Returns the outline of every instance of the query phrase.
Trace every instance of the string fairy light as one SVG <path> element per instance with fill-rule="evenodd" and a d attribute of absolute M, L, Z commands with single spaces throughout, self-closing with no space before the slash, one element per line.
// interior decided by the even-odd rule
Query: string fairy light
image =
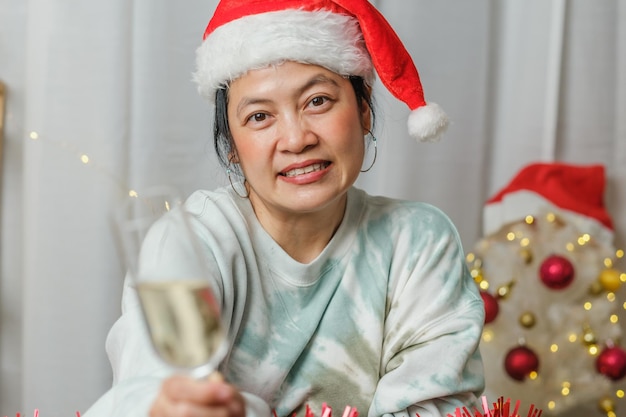
<path fill-rule="evenodd" d="M 51 145 L 65 152 L 72 157 L 79 161 L 80 165 L 84 166 L 108 179 L 118 187 L 122 194 L 125 194 L 132 198 L 139 196 L 139 191 L 129 185 L 117 175 L 116 175 L 106 166 L 99 163 L 96 157 L 78 148 L 73 142 L 65 140 L 54 140 L 47 138 L 39 132 L 35 130 L 31 130 L 27 136 L 30 140 Z"/>
<path fill-rule="evenodd" d="M 87 153 L 79 149 L 73 142 L 65 140 L 59 141 L 46 138 L 39 132 L 33 130 L 28 133 L 28 138 L 33 141 L 52 145 L 71 155 L 79 161 L 81 165 L 85 166 L 92 170 L 101 174 L 117 185 L 119 189 L 125 193 L 134 191 L 129 186 L 109 169 L 105 166 L 98 163 L 97 158 L 93 158 Z"/>

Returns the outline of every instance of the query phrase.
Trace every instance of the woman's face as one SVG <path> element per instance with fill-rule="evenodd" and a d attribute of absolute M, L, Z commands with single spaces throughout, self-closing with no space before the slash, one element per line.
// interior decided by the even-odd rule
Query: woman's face
<path fill-rule="evenodd" d="M 250 186 L 250 200 L 257 210 L 260 203 L 267 209 L 288 214 L 300 214 L 325 210 L 342 209 L 346 191 L 358 177 L 364 157 L 364 136 L 370 128 L 371 117 L 369 107 L 364 103 L 357 103 L 354 90 L 349 80 L 322 67 L 292 62 L 286 62 L 279 65 L 251 71 L 231 83 L 227 108 L 228 120 L 235 147 L 235 160 L 239 163 Z"/>

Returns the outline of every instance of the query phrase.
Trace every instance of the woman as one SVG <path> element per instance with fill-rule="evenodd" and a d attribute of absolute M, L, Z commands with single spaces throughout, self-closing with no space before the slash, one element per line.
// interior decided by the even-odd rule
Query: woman
<path fill-rule="evenodd" d="M 360 173 L 372 163 L 364 157 L 373 125 L 371 90 L 375 70 L 388 89 L 412 109 L 408 127 L 413 135 L 426 141 L 439 134 L 447 122 L 439 106 L 425 103 L 417 72 L 408 54 L 383 17 L 365 0 L 341 1 L 222 1 L 216 10 L 198 52 L 198 68 L 195 78 L 201 93 L 216 105 L 215 138 L 217 152 L 231 179 L 238 173 L 244 179 L 220 190 L 195 192 L 184 205 L 194 216 L 194 225 L 218 279 L 211 283 L 228 332 L 228 352 L 220 367 L 220 375 L 203 381 L 168 373 L 150 351 L 133 291 L 125 289 L 124 313 L 111 331 L 106 345 L 115 373 L 115 385 L 86 415 L 90 417 L 101 415 L 200 416 L 236 417 L 303 414 L 308 406 L 318 415 L 324 402 L 338 413 L 347 405 L 357 408 L 360 415 L 445 416 L 459 406 L 471 404 L 484 386 L 478 347 L 484 315 L 482 302 L 466 269 L 458 233 L 447 217 L 430 205 L 370 196 L 352 186 Z"/>

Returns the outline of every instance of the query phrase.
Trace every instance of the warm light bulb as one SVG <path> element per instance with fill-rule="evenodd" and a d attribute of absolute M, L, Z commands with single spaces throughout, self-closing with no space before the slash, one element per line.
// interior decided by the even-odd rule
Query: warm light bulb
<path fill-rule="evenodd" d="M 493 332 L 490 330 L 484 330 L 482 336 L 483 341 L 486 342 L 490 342 L 493 340 L 494 336 Z"/>
<path fill-rule="evenodd" d="M 504 299 L 508 298 L 511 292 L 513 286 L 515 285 L 515 281 L 512 281 L 508 283 L 501 286 L 497 288 L 496 292 L 498 296 L 499 297 Z"/>
<path fill-rule="evenodd" d="M 597 343 L 597 339 L 592 329 L 587 326 L 586 325 L 583 331 L 582 340 L 585 345 L 589 346 L 593 346 Z"/>

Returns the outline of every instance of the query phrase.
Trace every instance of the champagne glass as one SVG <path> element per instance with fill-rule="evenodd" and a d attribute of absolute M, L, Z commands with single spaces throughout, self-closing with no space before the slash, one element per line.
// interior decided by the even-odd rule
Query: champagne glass
<path fill-rule="evenodd" d="M 226 338 L 217 303 L 210 288 L 210 276 L 208 264 L 200 249 L 199 242 L 191 227 L 192 216 L 185 209 L 177 192 L 170 187 L 154 187 L 128 198 L 115 213 L 115 221 L 119 233 L 121 250 L 127 266 L 127 277 L 136 291 L 153 348 L 159 357 L 174 370 L 184 372 L 196 378 L 205 378 L 214 371 L 226 353 Z"/>

